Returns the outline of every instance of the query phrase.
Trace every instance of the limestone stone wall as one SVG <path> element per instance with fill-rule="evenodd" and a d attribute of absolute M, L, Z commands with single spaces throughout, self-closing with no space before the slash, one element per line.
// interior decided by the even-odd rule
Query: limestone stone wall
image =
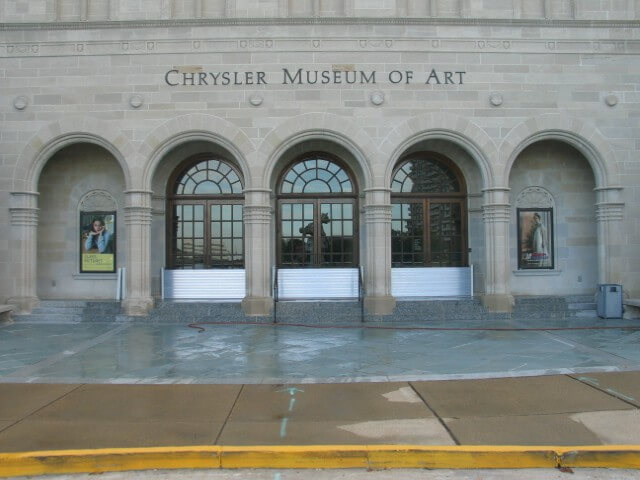
<path fill-rule="evenodd" d="M 640 17 L 640 7 L 637 0 L 315 0 L 5 0 L 0 6 L 0 22 L 57 22 L 171 19 L 229 18 L 328 17 L 354 16 L 358 17 L 488 18 L 495 19 L 542 19 L 627 20 Z"/>
<path fill-rule="evenodd" d="M 65 148 L 54 155 L 42 171 L 38 187 L 39 192 L 40 216 L 38 229 L 37 268 L 37 291 L 39 298 L 50 299 L 68 298 L 75 299 L 114 299 L 116 295 L 116 274 L 79 274 L 80 231 L 79 216 L 81 199 L 90 192 L 98 189 L 111 195 L 116 202 L 117 207 L 116 228 L 116 250 L 117 268 L 126 265 L 126 249 L 122 247 L 127 234 L 123 216 L 124 196 L 124 183 L 122 173 L 117 163 L 109 153 L 95 145 L 77 144 Z"/>
<path fill-rule="evenodd" d="M 170 169 L 190 152 L 219 149 L 236 162 L 244 175 L 257 231 L 262 231 L 273 202 L 274 182 L 290 152 L 319 147 L 345 152 L 357 171 L 362 209 L 376 210 L 371 223 L 383 222 L 392 168 L 406 152 L 421 148 L 444 152 L 463 170 L 469 191 L 469 245 L 477 276 L 477 292 L 549 293 L 549 282 L 513 275 L 513 200 L 520 187 L 542 178 L 567 217 L 587 219 L 558 226 L 561 272 L 551 281 L 561 293 L 587 292 L 598 281 L 622 283 L 631 295 L 640 295 L 640 138 L 637 120 L 640 113 L 640 29 L 638 23 L 617 21 L 637 14 L 636 2 L 513 2 L 514 17 L 528 21 L 473 19 L 417 21 L 410 15 L 425 4 L 412 1 L 388 3 L 353 0 L 344 4 L 345 11 L 382 7 L 381 17 L 401 7 L 407 17 L 394 22 L 336 17 L 307 24 L 303 21 L 185 21 L 175 27 L 154 21 L 124 26 L 91 23 L 52 25 L 0 25 L 0 302 L 28 288 L 30 282 L 14 279 L 13 270 L 32 271 L 29 258 L 20 248 L 38 235 L 38 269 L 48 274 L 39 281 L 38 290 L 49 296 L 55 269 L 40 265 L 48 257 L 33 222 L 43 223 L 45 209 L 74 203 L 68 195 L 50 202 L 44 196 L 56 164 L 73 173 L 55 152 L 74 144 L 95 144 L 112 159 L 105 162 L 106 184 L 120 187 L 118 203 L 129 209 L 130 221 L 146 225 L 147 213 L 152 216 L 148 247 L 146 237 L 136 247 L 141 256 L 151 253 L 148 268 L 157 292 L 158 272 L 163 260 L 163 198 Z M 207 12 L 222 11 L 221 2 L 81 2 L 80 14 L 94 19 L 108 11 L 119 19 L 188 17 L 191 7 Z M 74 3 L 4 1 L 3 21 L 44 21 L 54 10 L 74 17 Z M 429 5 L 429 15 L 479 15 L 486 2 L 441 0 Z M 264 16 L 275 15 L 276 2 L 237 2 L 233 15 L 259 16 L 251 7 L 259 4 Z M 585 15 L 587 5 L 592 19 L 601 7 L 610 21 L 546 21 L 541 16 Z M 339 9 L 336 2 L 295 2 L 300 17 L 322 8 L 334 15 Z M 67 276 L 55 282 L 76 289 L 70 250 L 58 251 Z M 211 74 L 240 72 L 238 84 L 214 84 Z M 348 83 L 349 75 L 376 71 L 376 78 Z M 596 250 L 597 262 L 583 265 L 570 259 L 583 259 Z M 269 242 L 256 258 L 273 257 L 274 245 Z M 331 82 L 311 81 L 315 71 L 327 72 Z M 138 263 L 140 284 L 146 283 L 147 262 Z M 278 15 L 294 8 L 293 2 L 277 2 Z M 547 151 L 544 166 L 538 165 L 535 147 Z M 300 69 L 299 81 L 284 81 L 284 68 L 294 77 Z M 257 72 L 264 72 L 265 83 L 257 83 Z M 229 16 L 231 3 L 223 5 Z"/>
<path fill-rule="evenodd" d="M 517 295 L 546 294 L 551 295 L 561 291 L 565 294 L 591 294 L 598 282 L 597 269 L 597 232 L 595 218 L 595 205 L 596 201 L 594 177 L 586 159 L 572 147 L 557 141 L 545 141 L 531 146 L 521 153 L 513 167 L 509 183 L 514 199 L 527 187 L 542 186 L 553 198 L 555 267 L 553 271 L 537 270 L 517 270 L 518 264 L 516 252 L 517 226 L 516 213 L 517 203 L 512 209 L 511 250 L 512 284 L 512 294 Z"/>

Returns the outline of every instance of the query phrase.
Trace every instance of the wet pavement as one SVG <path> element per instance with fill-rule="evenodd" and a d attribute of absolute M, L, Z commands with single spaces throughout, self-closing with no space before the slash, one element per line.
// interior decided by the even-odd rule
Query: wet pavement
<path fill-rule="evenodd" d="M 312 327 L 260 325 L 201 325 L 201 329 L 175 324 L 112 323 L 30 323 L 21 321 L 0 327 L 0 452 L 94 448 L 217 445 L 401 445 L 640 445 L 640 322 L 618 320 L 582 319 L 577 322 L 551 322 L 534 327 L 513 321 L 480 325 L 471 321 L 439 324 Z"/>
<path fill-rule="evenodd" d="M 0 382 L 102 383 L 295 383 L 373 381 L 403 381 L 543 375 L 572 373 L 640 370 L 640 321 L 588 319 L 573 322 L 552 320 L 532 325 L 512 321 L 487 324 L 469 321 L 406 325 L 300 327 L 264 325 L 203 325 L 201 329 L 175 324 L 111 323 L 28 323 L 20 321 L 0 328 Z"/>

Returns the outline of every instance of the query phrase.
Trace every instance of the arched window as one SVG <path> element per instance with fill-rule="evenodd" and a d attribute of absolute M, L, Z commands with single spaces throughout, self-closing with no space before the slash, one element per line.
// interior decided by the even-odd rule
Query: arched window
<path fill-rule="evenodd" d="M 191 159 L 179 169 L 170 182 L 170 189 L 168 193 L 170 217 L 168 237 L 168 268 L 244 268 L 243 183 L 240 174 L 229 162 L 211 155 Z"/>
<path fill-rule="evenodd" d="M 315 153 L 306 155 L 292 163 L 282 175 L 278 187 L 278 262 L 280 267 L 350 267 L 357 264 L 357 220 L 356 195 L 352 176 L 340 161 L 324 153 Z"/>
<path fill-rule="evenodd" d="M 467 262 L 466 217 L 466 192 L 461 172 L 447 159 L 431 152 L 421 152 L 404 158 L 395 169 L 391 184 L 392 196 L 392 267 L 445 266 L 465 266 Z"/>

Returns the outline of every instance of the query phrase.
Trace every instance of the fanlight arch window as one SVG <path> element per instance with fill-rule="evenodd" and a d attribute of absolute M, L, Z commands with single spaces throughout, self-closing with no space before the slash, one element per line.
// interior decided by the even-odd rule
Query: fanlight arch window
<path fill-rule="evenodd" d="M 237 171 L 230 165 L 222 160 L 203 160 L 192 166 L 178 178 L 175 184 L 175 191 L 176 195 L 205 195 L 242 194 L 243 188 L 242 181 Z"/>
<path fill-rule="evenodd" d="M 179 169 L 170 182 L 168 205 L 170 213 L 167 264 L 168 268 L 189 269 L 220 268 L 244 268 L 243 185 L 241 173 L 229 162 L 211 155 L 206 155 L 190 159 Z"/>
<path fill-rule="evenodd" d="M 450 160 L 437 154 L 429 152 L 421 152 L 404 158 L 395 169 L 391 180 L 392 220 L 392 267 L 442 267 L 467 266 L 467 243 L 466 192 L 464 180 L 460 171 Z"/>
<path fill-rule="evenodd" d="M 358 231 L 355 184 L 351 174 L 342 164 L 339 159 L 324 153 L 311 153 L 297 159 L 286 168 L 278 183 L 278 263 L 280 267 L 351 267 L 357 265 Z"/>
<path fill-rule="evenodd" d="M 315 156 L 293 164 L 284 175 L 280 187 L 280 194 L 313 194 L 336 193 L 353 193 L 353 186 L 349 175 L 343 168 L 333 161 L 325 158 Z"/>

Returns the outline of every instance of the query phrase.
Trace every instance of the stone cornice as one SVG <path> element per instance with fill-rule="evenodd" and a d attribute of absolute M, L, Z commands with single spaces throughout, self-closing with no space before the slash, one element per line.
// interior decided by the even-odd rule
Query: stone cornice
<path fill-rule="evenodd" d="M 224 18 L 133 20 L 109 21 L 55 22 L 30 22 L 0 23 L 0 31 L 18 30 L 74 30 L 97 29 L 123 29 L 212 26 L 238 26 L 325 25 L 395 25 L 460 26 L 533 27 L 566 28 L 640 28 L 640 20 L 596 20 L 508 19 L 453 18 L 359 17 L 300 17 L 298 18 Z"/>
<path fill-rule="evenodd" d="M 134 40 L 116 39 L 104 40 L 78 39 L 71 41 L 60 41 L 40 40 L 0 43 L 0 57 L 95 56 L 105 55 L 184 54 L 232 53 L 261 51 L 268 52 L 286 52 L 294 50 L 304 52 L 348 52 L 356 54 L 363 52 L 380 52 L 401 53 L 408 52 L 481 53 L 585 54 L 621 55 L 628 54 L 640 54 L 640 40 L 597 38 L 584 39 L 542 38 L 535 39 L 480 36 L 468 38 L 440 37 L 434 34 L 416 38 L 380 35 L 381 37 L 361 36 L 335 37 L 316 39 L 301 37 L 262 36 L 258 38 L 249 36 L 241 36 L 225 38 L 196 37 L 192 38 L 168 38 L 166 33 L 161 36 L 151 36 Z"/>

